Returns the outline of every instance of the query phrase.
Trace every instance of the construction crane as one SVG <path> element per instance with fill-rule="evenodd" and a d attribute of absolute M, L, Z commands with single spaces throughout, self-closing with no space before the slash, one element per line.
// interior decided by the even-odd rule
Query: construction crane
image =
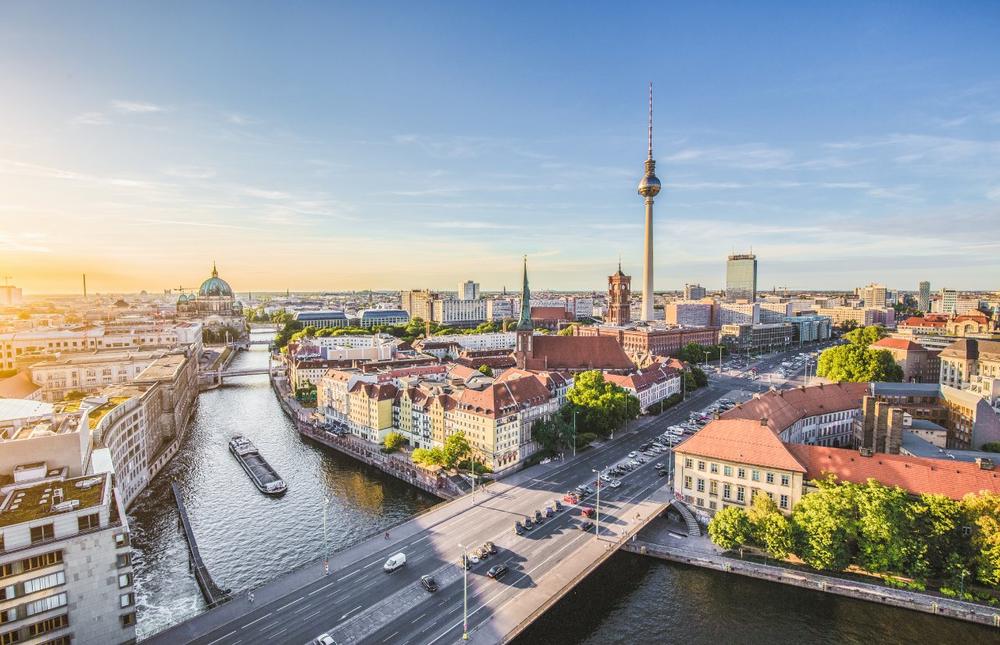
<path fill-rule="evenodd" d="M 0 276 L 4 281 L 4 287 L 9 286 L 9 280 L 13 278 L 13 276 L 7 275 L 2 275 L 4 276 Z"/>

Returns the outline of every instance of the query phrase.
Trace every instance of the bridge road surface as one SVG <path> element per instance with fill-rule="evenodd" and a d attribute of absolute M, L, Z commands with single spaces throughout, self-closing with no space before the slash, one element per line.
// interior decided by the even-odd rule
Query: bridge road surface
<path fill-rule="evenodd" d="M 243 597 L 153 635 L 146 642 L 175 644 L 187 642 L 211 645 L 250 643 L 304 643 L 327 631 L 340 642 L 439 643 L 461 640 L 462 590 L 459 543 L 474 548 L 489 540 L 495 542 L 500 552 L 469 571 L 470 630 L 478 642 L 496 642 L 505 635 L 504 626 L 512 627 L 535 609 L 523 601 L 528 592 L 545 584 L 555 594 L 565 583 L 559 571 L 585 550 L 604 547 L 579 529 L 579 510 L 571 506 L 523 536 L 513 535 L 513 522 L 546 507 L 576 485 L 593 482 L 592 469 L 602 469 L 625 459 L 640 444 L 745 383 L 724 378 L 694 392 L 686 401 L 612 442 L 580 454 L 576 459 L 536 467 L 490 485 L 487 492 L 478 492 L 476 504 L 468 510 L 421 528 L 400 539 L 370 538 L 335 558 L 329 576 L 317 578 L 272 600 L 249 606 Z M 668 483 L 657 475 L 653 464 L 670 459 L 665 453 L 623 477 L 621 487 L 601 489 L 601 537 L 612 538 L 627 530 L 644 498 Z M 406 565 L 390 575 L 382 571 L 385 559 L 398 552 L 406 553 Z M 510 570 L 502 581 L 493 581 L 484 575 L 491 565 L 505 561 Z M 432 595 L 419 586 L 420 575 L 432 574 L 439 580 L 440 590 Z M 398 535 L 423 515 L 393 530 Z M 594 507 L 596 495 L 580 502 Z M 269 596 L 262 588 L 256 596 Z"/>

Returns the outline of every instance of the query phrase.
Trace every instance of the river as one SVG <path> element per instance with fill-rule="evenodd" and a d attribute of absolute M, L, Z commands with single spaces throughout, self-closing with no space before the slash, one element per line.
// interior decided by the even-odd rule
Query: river
<path fill-rule="evenodd" d="M 286 571 L 322 557 L 324 547 L 322 513 L 324 497 L 330 500 L 329 549 L 341 549 L 384 530 L 437 502 L 433 497 L 333 451 L 300 439 L 274 398 L 265 375 L 234 378 L 223 387 L 202 394 L 184 445 L 172 462 L 130 509 L 140 638 L 203 611 L 205 605 L 188 567 L 187 547 L 179 528 L 169 483 L 179 482 L 203 557 L 217 583 L 237 591 L 258 585 Z M 577 643 L 748 643 L 771 642 L 840 643 L 991 642 L 997 631 L 952 620 L 623 553 L 615 555 L 520 636 L 518 645 Z M 268 498 L 257 491 L 226 448 L 229 437 L 239 432 L 249 437 L 288 483 L 289 491 L 281 498 Z M 266 365 L 267 353 L 261 348 L 240 354 L 232 365 L 246 368 Z"/>

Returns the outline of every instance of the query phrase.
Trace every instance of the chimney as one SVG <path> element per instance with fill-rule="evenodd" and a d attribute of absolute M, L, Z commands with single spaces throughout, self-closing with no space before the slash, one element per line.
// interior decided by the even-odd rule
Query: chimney
<path fill-rule="evenodd" d="M 994 463 L 992 459 L 983 457 L 977 457 L 975 461 L 981 470 L 993 471 L 994 467 Z"/>
<path fill-rule="evenodd" d="M 765 426 L 766 427 L 768 423 L 768 421 L 767 417 L 761 417 L 759 421 L 761 426 Z"/>

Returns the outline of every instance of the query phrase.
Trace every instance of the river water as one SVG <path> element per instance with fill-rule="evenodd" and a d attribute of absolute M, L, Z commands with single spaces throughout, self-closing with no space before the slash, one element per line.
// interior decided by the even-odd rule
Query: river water
<path fill-rule="evenodd" d="M 204 602 L 188 567 L 187 548 L 178 521 L 169 483 L 179 482 L 200 549 L 211 573 L 221 587 L 240 591 L 260 584 L 284 572 L 322 557 L 324 547 L 322 513 L 324 498 L 329 498 L 328 548 L 341 549 L 388 528 L 437 502 L 435 498 L 340 454 L 301 439 L 276 402 L 265 375 L 234 378 L 221 388 L 203 393 L 183 447 L 173 461 L 134 504 L 129 514 L 133 540 L 140 639 L 204 610 Z M 922 614 L 622 553 L 614 556 L 519 637 L 518 645 L 574 643 L 761 643 L 772 642 L 841 643 L 990 642 L 998 636 L 995 630 Z M 290 486 L 281 498 L 268 498 L 257 491 L 227 449 L 228 438 L 239 432 L 249 437 Z M 259 348 L 237 356 L 232 366 L 247 368 L 267 365 L 267 353 Z"/>

